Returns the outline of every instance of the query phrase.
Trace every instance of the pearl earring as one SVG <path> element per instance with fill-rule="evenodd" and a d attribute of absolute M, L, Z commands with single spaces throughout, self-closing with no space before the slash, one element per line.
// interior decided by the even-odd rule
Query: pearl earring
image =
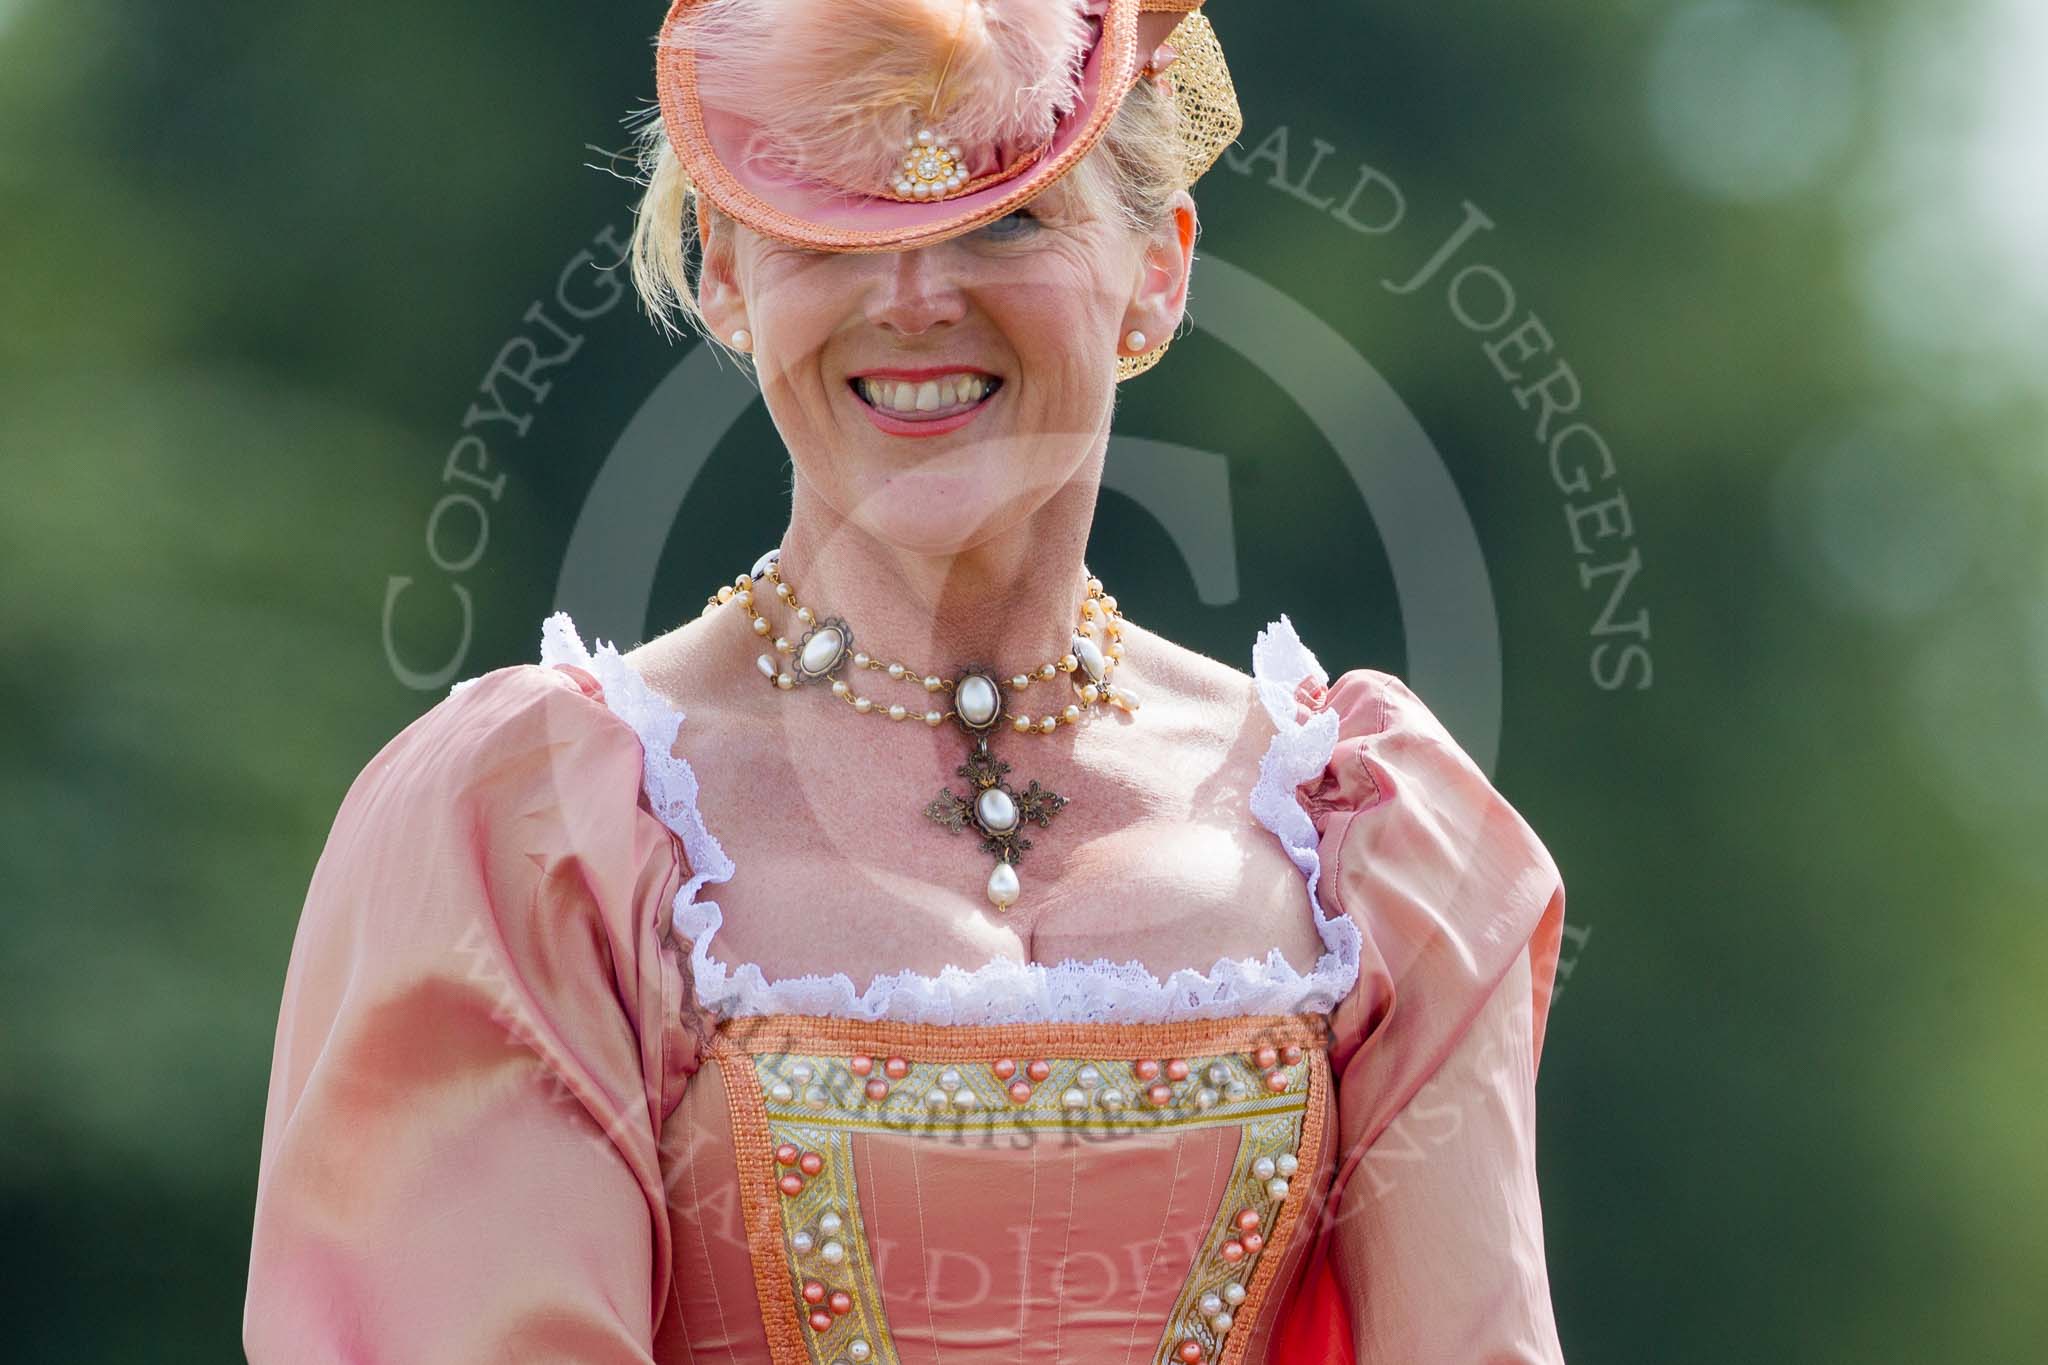
<path fill-rule="evenodd" d="M 734 348 L 741 351 L 751 351 L 752 337 L 750 331 L 743 329 L 738 329 L 731 334 L 731 342 Z"/>
<path fill-rule="evenodd" d="M 1124 342 L 1127 349 L 1134 353 L 1139 353 L 1145 350 L 1147 342 L 1145 334 L 1141 331 L 1133 329 L 1124 336 Z"/>

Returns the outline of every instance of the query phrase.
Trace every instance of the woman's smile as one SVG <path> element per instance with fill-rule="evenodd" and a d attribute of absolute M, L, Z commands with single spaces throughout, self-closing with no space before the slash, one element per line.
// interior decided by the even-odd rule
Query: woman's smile
<path fill-rule="evenodd" d="M 879 430 L 892 435 L 931 436 L 958 429 L 974 419 L 992 403 L 1005 384 L 1001 377 L 973 368 L 926 367 L 917 369 L 877 368 L 849 377 L 847 388 L 866 416 Z"/>

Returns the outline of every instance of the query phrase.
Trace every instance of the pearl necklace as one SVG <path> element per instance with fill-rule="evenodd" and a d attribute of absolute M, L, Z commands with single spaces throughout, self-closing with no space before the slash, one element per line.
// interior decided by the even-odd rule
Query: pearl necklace
<path fill-rule="evenodd" d="M 838 616 L 818 617 L 779 573 L 779 547 L 763 555 L 750 571 L 708 598 L 705 612 L 734 601 L 747 613 L 757 636 L 773 638 L 774 651 L 789 658 L 787 667 L 765 652 L 755 662 L 764 679 L 782 691 L 829 679 L 832 693 L 861 713 L 898 721 L 919 717 L 932 728 L 952 718 L 975 743 L 957 773 L 971 784 L 965 798 L 945 788 L 924 809 L 929 818 L 956 833 L 971 830 L 996 861 L 985 891 L 999 911 L 1014 905 L 1022 889 L 1015 868 L 1031 841 L 1021 832 L 1028 822 L 1045 828 L 1069 798 L 1042 788 L 1035 779 L 1020 793 L 1002 779 L 1011 767 L 990 752 L 990 738 L 1006 718 L 1015 734 L 1053 734 L 1061 725 L 1072 726 L 1102 703 L 1135 714 L 1140 702 L 1129 690 L 1108 681 L 1122 657 L 1121 618 L 1115 598 L 1105 592 L 1100 579 L 1088 577 L 1069 653 L 1007 680 L 1014 693 L 1067 673 L 1076 700 L 1040 718 L 1003 709 L 1001 676 L 991 667 L 971 662 L 947 676 L 854 651 L 851 625 Z M 898 703 L 882 708 L 836 674 L 845 665 L 882 672 L 893 681 L 922 685 L 926 694 L 950 693 L 951 708 L 917 710 Z M 777 596 L 807 629 L 797 641 L 774 635 L 772 624 L 755 606 L 755 584 L 764 578 L 774 583 Z"/>

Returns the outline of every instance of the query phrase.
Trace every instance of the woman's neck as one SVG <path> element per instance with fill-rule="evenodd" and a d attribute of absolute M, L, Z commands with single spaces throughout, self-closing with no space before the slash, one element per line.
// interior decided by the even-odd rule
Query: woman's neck
<path fill-rule="evenodd" d="M 1094 489 L 1081 481 L 1069 484 L 1019 527 L 966 550 L 923 551 L 886 540 L 847 520 L 807 492 L 800 480 L 794 493 L 791 523 L 781 540 L 780 569 L 801 602 L 820 617 L 841 616 L 853 629 L 855 648 L 880 659 L 948 675 L 966 663 L 984 664 L 1008 676 L 1058 659 L 1069 650 L 1086 579 L 1084 556 L 1094 508 Z M 801 628 L 791 622 L 790 639 L 797 639 Z"/>

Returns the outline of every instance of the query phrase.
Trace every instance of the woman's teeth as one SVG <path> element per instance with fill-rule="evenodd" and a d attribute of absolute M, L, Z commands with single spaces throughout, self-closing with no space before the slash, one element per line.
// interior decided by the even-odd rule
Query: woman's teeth
<path fill-rule="evenodd" d="M 885 379 L 862 377 L 854 381 L 860 396 L 875 408 L 898 413 L 926 413 L 978 403 L 990 392 L 995 382 L 991 376 L 968 373 L 961 373 L 915 383 Z"/>

